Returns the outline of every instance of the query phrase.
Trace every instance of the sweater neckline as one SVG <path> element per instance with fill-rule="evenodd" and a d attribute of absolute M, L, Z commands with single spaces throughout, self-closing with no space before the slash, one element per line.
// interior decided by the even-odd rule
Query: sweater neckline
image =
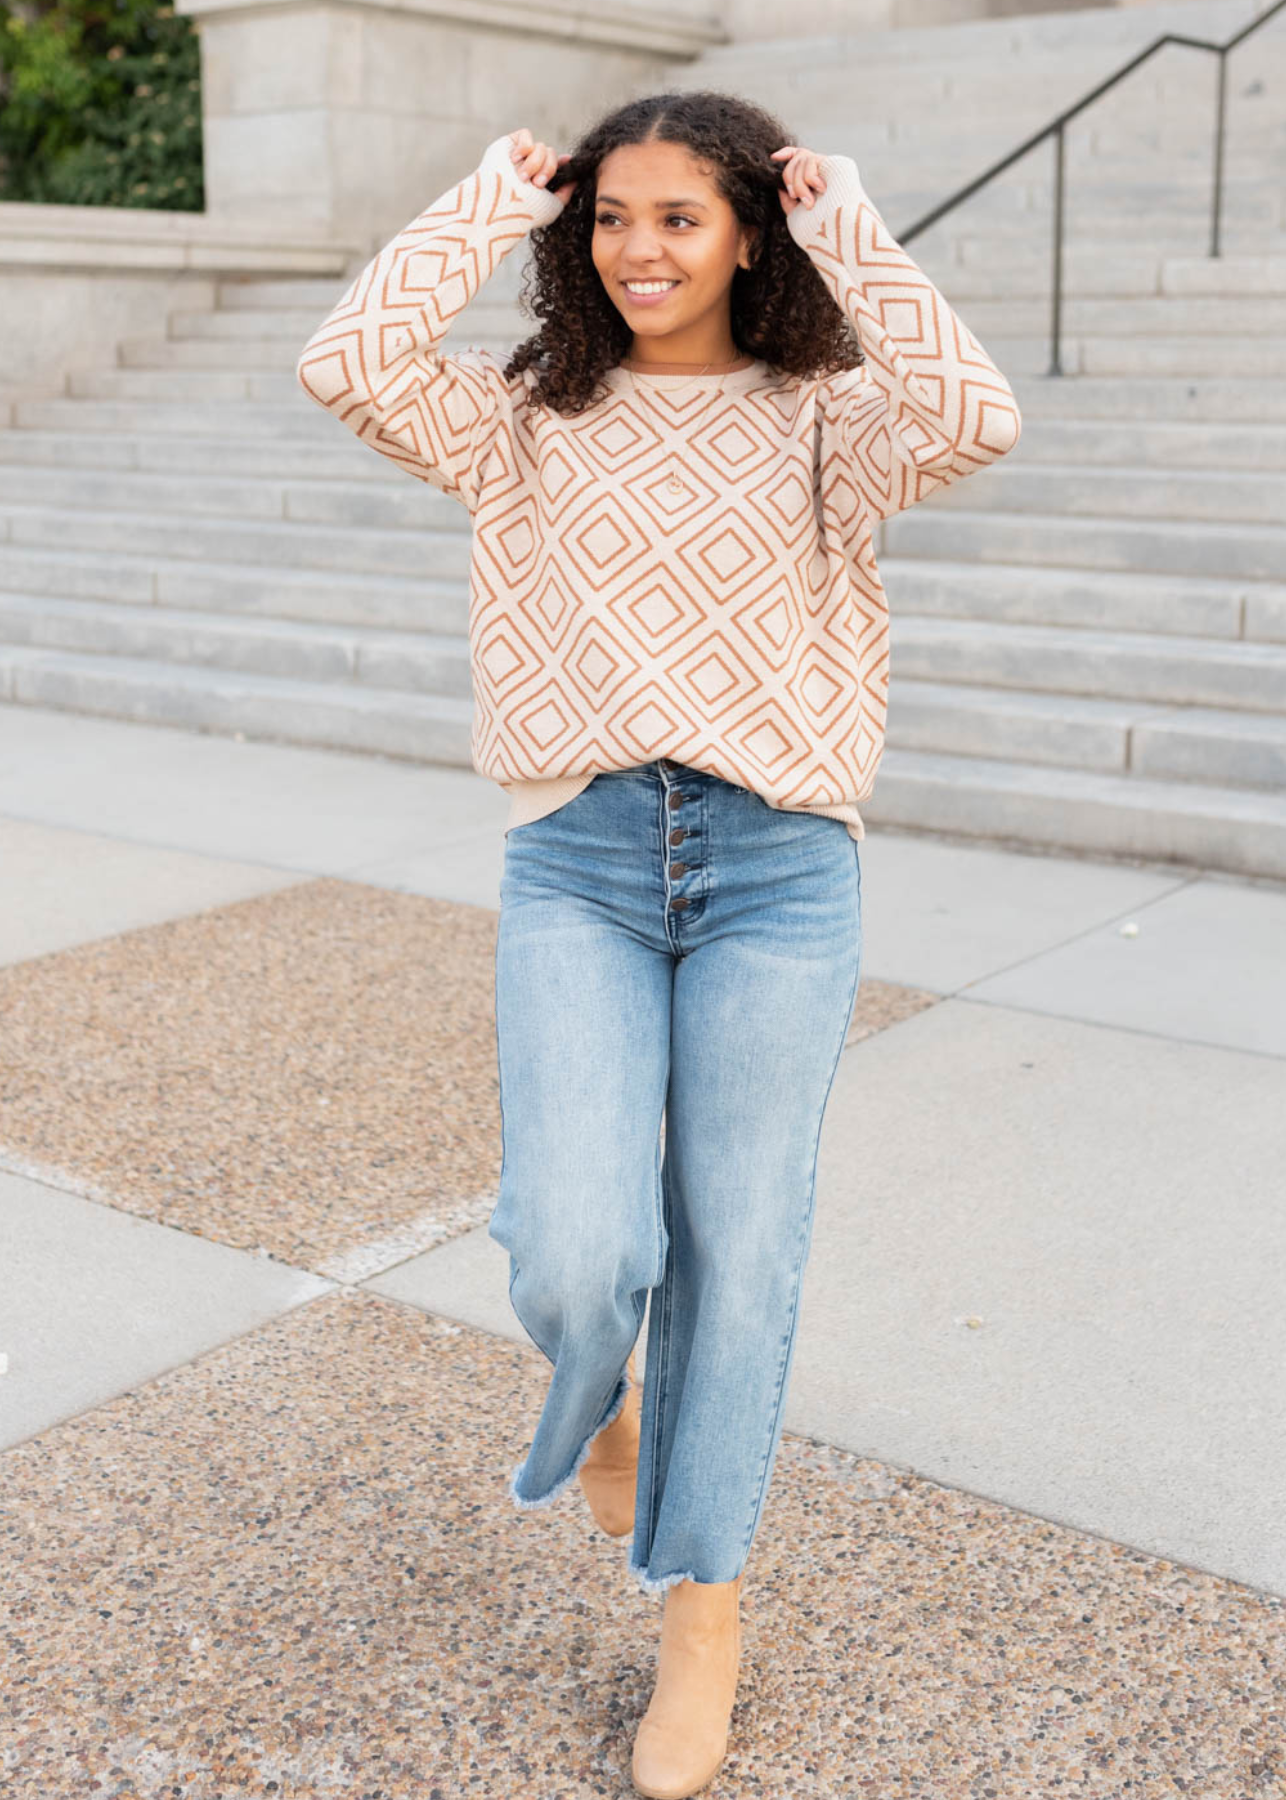
<path fill-rule="evenodd" d="M 745 368 L 723 373 L 694 374 L 685 372 L 648 372 L 628 369 L 618 363 L 607 370 L 605 378 L 613 388 L 629 390 L 633 381 L 665 388 L 691 386 L 695 388 L 723 387 L 725 391 L 733 392 L 745 390 L 761 381 L 768 367 L 763 359 L 755 358 Z"/>

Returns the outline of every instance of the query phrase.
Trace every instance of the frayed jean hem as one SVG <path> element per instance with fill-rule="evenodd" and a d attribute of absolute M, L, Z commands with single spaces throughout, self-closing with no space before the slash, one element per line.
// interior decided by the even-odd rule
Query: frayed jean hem
<path fill-rule="evenodd" d="M 622 1374 L 610 1408 L 602 1422 L 587 1438 L 569 1471 L 545 1495 L 529 1498 L 520 1493 L 519 1486 L 526 1463 L 526 1459 L 513 1470 L 509 1485 L 510 1498 L 519 1509 L 537 1509 L 551 1505 L 573 1481 L 587 1458 L 594 1441 L 620 1415 L 631 1388 L 628 1370 Z"/>
<path fill-rule="evenodd" d="M 629 1565 L 629 1573 L 635 1576 L 643 1593 L 648 1594 L 662 1593 L 669 1588 L 686 1580 L 696 1581 L 700 1579 L 693 1571 L 676 1573 L 657 1578 L 653 1578 L 647 1574 L 646 1568 L 631 1561 Z"/>

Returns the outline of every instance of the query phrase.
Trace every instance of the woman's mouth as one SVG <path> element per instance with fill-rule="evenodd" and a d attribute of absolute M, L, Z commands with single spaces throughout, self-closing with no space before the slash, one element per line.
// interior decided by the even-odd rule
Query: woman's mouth
<path fill-rule="evenodd" d="M 677 280 L 669 280 L 663 281 L 649 280 L 640 282 L 624 282 L 623 288 L 630 301 L 639 305 L 654 305 L 660 303 L 678 284 Z"/>

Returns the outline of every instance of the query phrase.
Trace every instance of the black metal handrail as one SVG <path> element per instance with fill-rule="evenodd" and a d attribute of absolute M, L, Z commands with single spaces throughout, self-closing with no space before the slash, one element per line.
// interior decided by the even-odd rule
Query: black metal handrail
<path fill-rule="evenodd" d="M 1047 138 L 1054 137 L 1056 148 L 1055 173 L 1051 349 L 1050 375 L 1063 375 L 1060 358 L 1061 328 L 1065 167 L 1064 160 L 1064 128 L 1068 122 L 1167 44 L 1178 44 L 1215 53 L 1219 59 L 1216 127 L 1214 149 L 1214 180 L 1211 257 L 1220 256 L 1219 239 L 1222 199 L 1227 55 L 1286 5 L 1286 0 L 1277 0 L 1223 44 L 1175 33 L 1163 34 L 1019 146 L 898 235 L 904 245 L 972 195 Z"/>

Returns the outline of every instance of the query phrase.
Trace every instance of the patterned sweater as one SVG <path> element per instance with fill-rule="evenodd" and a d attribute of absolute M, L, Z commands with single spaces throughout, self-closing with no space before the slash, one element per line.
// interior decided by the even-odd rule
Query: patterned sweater
<path fill-rule="evenodd" d="M 1019 439 L 1021 416 L 1008 382 L 948 302 L 891 235 L 848 156 L 822 156 L 825 192 L 787 214 L 787 226 L 857 330 L 866 363 L 822 378 L 785 374 L 761 359 L 725 375 L 648 374 L 613 366 L 603 379 L 607 394 L 574 417 L 531 402 L 532 370 L 506 378 L 503 360 L 486 348 L 439 349 L 445 331 L 507 254 L 563 211 L 563 199 L 518 174 L 507 134 L 491 142 L 476 169 L 407 224 L 353 281 L 299 355 L 297 377 L 307 392 L 374 450 L 463 503 L 473 519 L 468 631 L 473 698 L 472 765 L 511 795 L 506 831 L 566 804 L 598 773 L 667 757 L 752 790 L 773 808 L 834 816 L 859 840 L 865 832 L 856 803 L 871 793 L 884 746 L 889 662 L 887 605 L 872 546 L 875 523 L 1002 457 Z"/>

